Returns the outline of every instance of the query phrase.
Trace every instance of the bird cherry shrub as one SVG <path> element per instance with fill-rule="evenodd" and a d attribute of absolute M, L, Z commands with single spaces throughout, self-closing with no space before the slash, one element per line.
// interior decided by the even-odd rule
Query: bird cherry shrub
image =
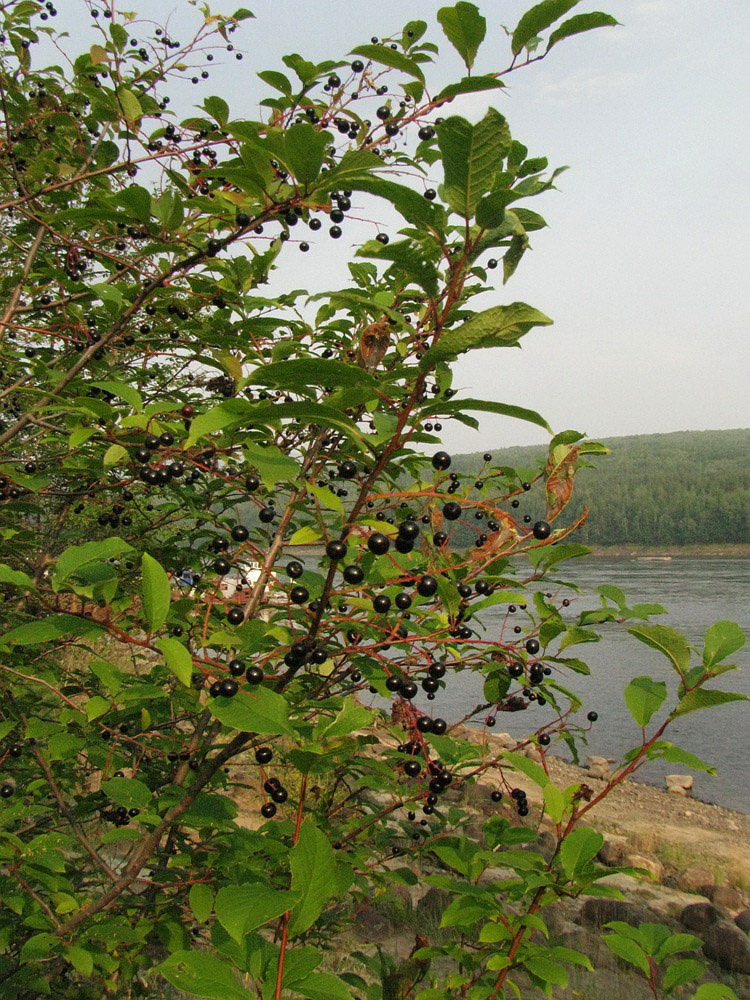
<path fill-rule="evenodd" d="M 603 13 L 564 14 L 577 4 L 544 0 L 508 32 L 506 68 L 479 73 L 474 64 L 487 27 L 476 6 L 462 1 L 334 60 L 316 64 L 295 53 L 258 76 L 268 89 L 259 121 L 240 117 L 224 98 L 200 93 L 214 67 L 239 58 L 245 9 L 225 17 L 187 3 L 164 25 L 105 3 L 65 3 L 70 34 L 59 29 L 55 4 L 2 3 L 0 185 L 4 224 L 0 263 L 0 498 L 2 629 L 0 636 L 0 981 L 6 998 L 192 995 L 211 998 L 498 998 L 566 986 L 569 963 L 589 967 L 587 956 L 545 941 L 544 910 L 559 897 L 612 894 L 595 859 L 603 838 L 580 822 L 601 797 L 651 759 L 705 767 L 664 738 L 673 718 L 739 697 L 706 687 L 744 640 L 737 626 L 719 622 L 696 651 L 675 631 L 646 621 L 659 606 L 629 606 L 617 588 L 601 587 L 593 607 L 575 614 L 559 574 L 566 560 L 586 554 L 565 511 L 577 468 L 604 449 L 569 430 L 551 437 L 548 460 L 532 475 L 494 464 L 490 453 L 472 476 L 458 475 L 439 440 L 443 421 L 477 427 L 475 413 L 490 412 L 548 426 L 532 409 L 457 395 L 451 364 L 469 349 L 513 347 L 547 316 L 501 292 L 544 220 L 528 203 L 554 186 L 546 158 L 531 154 L 493 107 L 474 124 L 459 114 L 462 96 L 499 92 L 507 75 L 542 59 L 568 36 L 616 23 Z M 568 672 L 589 673 L 571 649 L 617 620 L 673 669 L 672 680 L 638 677 L 624 693 L 637 728 L 636 743 L 597 794 L 581 783 L 558 789 L 548 775 L 547 754 L 564 743 L 574 752 L 598 717 L 565 688 Z M 372 898 L 418 879 L 449 892 L 440 941 L 419 937 L 407 962 L 350 954 L 352 914 Z M 347 266 L 334 290 L 296 288 L 295 260 L 334 252 Z M 458 689 L 468 672 L 482 676 L 484 702 L 462 720 L 431 712 L 436 694 Z M 500 713 L 527 709 L 528 734 L 510 749 L 467 735 L 459 720 L 486 734 Z M 481 779 L 491 786 L 481 836 L 467 837 L 462 790 Z M 465 65 L 464 76 L 440 89 L 429 84 L 439 53 L 433 36 L 447 40 Z M 466 552 L 451 544 L 458 523 L 474 528 L 477 543 Z M 696 962 L 664 983 L 666 992 L 702 971 Z M 545 856 L 535 847 L 543 821 L 557 846 Z M 518 781 L 539 785 L 542 806 L 530 804 Z M 226 586 L 240 571 L 247 580 L 233 597 Z"/>

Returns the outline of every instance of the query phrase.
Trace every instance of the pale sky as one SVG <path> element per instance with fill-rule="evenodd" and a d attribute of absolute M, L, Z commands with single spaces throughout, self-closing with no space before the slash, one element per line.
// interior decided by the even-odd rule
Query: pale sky
<path fill-rule="evenodd" d="M 509 119 L 512 134 L 553 166 L 569 165 L 554 191 L 527 203 L 546 217 L 550 227 L 532 235 L 532 248 L 509 283 L 485 298 L 484 307 L 520 300 L 545 311 L 556 323 L 526 335 L 522 350 L 480 351 L 459 360 L 454 385 L 467 395 L 523 405 L 540 411 L 556 431 L 571 427 L 596 437 L 692 429 L 750 427 L 750 281 L 749 168 L 750 1 L 740 0 L 584 0 L 572 13 L 604 9 L 623 24 L 562 41 L 544 62 L 513 74 L 504 93 L 473 96 L 455 110 L 476 121 L 491 102 Z M 254 74 L 261 70 L 281 68 L 281 55 L 294 51 L 314 61 L 339 58 L 374 35 L 395 34 L 408 19 L 422 18 L 431 25 L 428 37 L 440 45 L 445 67 L 432 80 L 458 79 L 461 67 L 435 19 L 442 2 L 382 0 L 372 4 L 347 0 L 247 0 L 256 17 L 233 36 L 245 59 L 212 66 L 212 80 L 185 93 L 186 103 L 217 92 L 229 100 L 234 118 L 258 117 L 258 99 L 269 94 Z M 445 424 L 444 446 L 459 451 L 544 441 L 538 427 L 483 415 L 480 432 Z M 500 25 L 513 27 L 532 0 L 478 1 L 489 28 L 474 71 L 493 71 L 508 63 L 509 44 Z M 278 276 L 298 288 L 345 280 L 329 239 L 319 237 L 308 255 L 295 254 Z M 173 11 L 173 29 L 185 15 L 182 3 L 153 0 L 148 11 Z M 346 230 L 335 250 L 355 241 Z M 147 6 L 131 0 L 130 8 L 143 11 Z"/>

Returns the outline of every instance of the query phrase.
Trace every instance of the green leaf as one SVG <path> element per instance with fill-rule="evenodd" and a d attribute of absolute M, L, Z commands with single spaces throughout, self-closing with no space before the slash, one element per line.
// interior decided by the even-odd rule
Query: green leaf
<path fill-rule="evenodd" d="M 226 125 L 229 117 L 229 106 L 223 99 L 217 96 L 210 96 L 205 99 L 203 106 L 207 113 L 213 117 L 222 128 Z"/>
<path fill-rule="evenodd" d="M 633 679 L 625 690 L 624 695 L 626 704 L 632 716 L 637 724 L 642 727 L 646 726 L 653 715 L 660 708 L 667 696 L 667 688 L 665 682 L 657 682 L 646 676 L 641 676 Z"/>
<path fill-rule="evenodd" d="M 514 55 L 518 54 L 530 41 L 564 15 L 580 1 L 578 0 L 542 0 L 523 15 L 513 33 L 511 40 L 511 48 Z"/>
<path fill-rule="evenodd" d="M 90 698 L 86 701 L 85 710 L 89 723 L 106 714 L 112 707 L 112 703 L 106 699 L 98 695 Z"/>
<path fill-rule="evenodd" d="M 503 761 L 508 763 L 516 770 L 524 774 L 542 789 L 550 783 L 550 779 L 542 767 L 534 761 L 520 754 L 510 752 L 503 754 Z"/>
<path fill-rule="evenodd" d="M 699 978 L 705 970 L 705 965 L 701 962 L 695 959 L 680 959 L 672 964 L 664 973 L 661 985 L 664 992 L 669 992 L 678 986 L 691 982 Z"/>
<path fill-rule="evenodd" d="M 294 732 L 288 723 L 289 705 L 285 698 L 265 687 L 259 687 L 252 694 L 242 691 L 230 699 L 224 698 L 213 698 L 208 705 L 212 715 L 225 725 L 242 732 L 253 732 L 263 735 L 281 735 L 294 736 Z"/>
<path fill-rule="evenodd" d="M 542 956 L 527 958 L 523 963 L 527 970 L 543 981 L 557 985 L 563 988 L 567 988 L 568 980 L 568 974 L 564 967 L 553 961 Z"/>
<path fill-rule="evenodd" d="M 472 67 L 479 47 L 485 37 L 486 31 L 486 21 L 474 4 L 466 2 L 459 2 L 453 7 L 445 7 L 440 9 L 437 14 L 437 18 L 445 34 L 464 62 L 469 72 Z"/>
<path fill-rule="evenodd" d="M 92 974 L 94 965 L 92 953 L 77 945 L 68 945 L 65 950 L 65 955 L 77 972 L 84 977 L 88 977 Z"/>
<path fill-rule="evenodd" d="M 564 22 L 548 37 L 547 52 L 554 45 L 565 38 L 594 29 L 607 26 L 617 26 L 621 23 L 610 15 L 602 12 L 592 12 L 590 13 L 577 15 Z"/>
<path fill-rule="evenodd" d="M 482 348 L 515 346 L 520 338 L 534 326 L 550 325 L 553 321 L 537 310 L 521 301 L 504 306 L 496 306 L 477 314 L 459 327 L 443 334 L 439 341 L 424 354 L 419 367 L 423 372 L 432 369 L 439 363 L 452 360 L 467 351 Z"/>
<path fill-rule="evenodd" d="M 274 88 L 287 96 L 291 96 L 292 92 L 292 86 L 289 80 L 283 73 L 276 71 L 262 71 L 257 74 L 260 79 Z"/>
<path fill-rule="evenodd" d="M 700 939 L 694 935 L 685 933 L 675 933 L 668 936 L 658 949 L 654 956 L 659 963 L 663 962 L 665 958 L 682 952 L 699 950 L 702 943 Z"/>
<path fill-rule="evenodd" d="M 131 406 L 136 412 L 140 412 L 143 407 L 141 394 L 131 386 L 115 381 L 105 380 L 101 380 L 90 383 L 94 387 L 106 390 L 108 392 L 121 398 Z"/>
<path fill-rule="evenodd" d="M 467 411 L 487 412 L 497 414 L 532 423 L 551 433 L 551 429 L 542 416 L 535 411 L 518 406 L 491 401 L 474 399 L 470 398 L 447 402 L 443 400 L 430 403 L 419 412 L 423 418 L 433 414 L 438 414 L 448 416 L 452 414 Z M 541 552 L 548 551 L 542 548 Z M 590 552 L 586 548 L 584 552 Z"/>
<path fill-rule="evenodd" d="M 479 92 L 496 89 L 503 89 L 505 85 L 502 81 L 490 76 L 478 76 L 474 77 L 466 77 L 456 83 L 447 86 L 436 96 L 435 101 L 451 99 L 462 94 Z"/>
<path fill-rule="evenodd" d="M 210 886 L 204 883 L 194 883 L 189 892 L 188 900 L 190 908 L 195 918 L 198 923 L 204 923 L 208 918 L 213 910 L 214 902 L 214 893 Z"/>
<path fill-rule="evenodd" d="M 644 625 L 632 627 L 628 630 L 630 634 L 643 643 L 660 652 L 668 658 L 677 672 L 682 676 L 689 669 L 691 656 L 689 646 L 684 636 L 675 630 L 663 625 Z"/>
<path fill-rule="evenodd" d="M 400 215 L 414 226 L 438 230 L 442 228 L 440 221 L 444 217 L 439 208 L 413 189 L 392 181 L 369 175 L 346 180 L 347 185 L 353 189 L 379 197 L 389 202 Z"/>
<path fill-rule="evenodd" d="M 322 538 L 321 532 L 310 525 L 306 525 L 298 529 L 292 535 L 289 540 L 289 546 L 306 545 L 318 541 Z"/>
<path fill-rule="evenodd" d="M 138 98 L 131 90 L 123 86 L 119 86 L 116 92 L 120 106 L 125 117 L 129 123 L 135 123 L 143 116 L 143 110 Z"/>
<path fill-rule="evenodd" d="M 147 785 L 137 779 L 114 778 L 101 783 L 101 787 L 111 801 L 118 805 L 128 808 L 146 809 L 150 805 L 152 797 L 151 792 Z"/>
<path fill-rule="evenodd" d="M 550 783 L 543 787 L 543 792 L 546 808 L 549 818 L 552 823 L 558 823 L 561 821 L 565 811 L 565 800 L 561 791 L 553 784 Z"/>
<path fill-rule="evenodd" d="M 569 879 L 573 879 L 580 870 L 592 862 L 601 848 L 604 840 L 603 835 L 590 828 L 582 827 L 574 830 L 564 839 L 561 845 L 559 855 L 563 870 Z"/>
<path fill-rule="evenodd" d="M 142 582 L 143 606 L 151 633 L 158 630 L 165 622 L 171 601 L 171 588 L 168 576 L 160 563 L 147 553 L 143 553 L 141 562 L 142 570 Z"/>
<path fill-rule="evenodd" d="M 190 687 L 192 682 L 193 667 L 191 654 L 185 646 L 175 638 L 158 639 L 154 644 L 162 653 L 169 668 L 185 687 Z"/>
<path fill-rule="evenodd" d="M 131 545 L 117 536 L 113 536 L 100 541 L 87 542 L 81 545 L 67 547 L 59 557 L 55 565 L 54 580 L 53 586 L 56 590 L 73 575 L 83 567 L 95 562 L 106 562 L 110 559 L 119 557 L 133 550 Z"/>
<path fill-rule="evenodd" d="M 82 637 L 91 637 L 100 635 L 104 630 L 101 626 L 96 623 L 73 615 L 61 614 L 50 616 L 41 620 L 27 623 L 9 631 L 1 637 L 3 643 L 12 643 L 18 645 L 30 645 L 52 641 L 66 635 L 70 635 Z"/>
<path fill-rule="evenodd" d="M 322 720 L 320 725 L 316 729 L 315 738 L 317 742 L 324 743 L 333 741 L 349 735 L 356 730 L 364 728 L 371 724 L 374 716 L 371 711 L 351 700 L 347 700 L 337 715 L 332 721 Z"/>
<path fill-rule="evenodd" d="M 707 983 L 700 985 L 693 996 L 692 1000 L 738 1000 L 737 994 L 727 985 L 719 983 Z"/>
<path fill-rule="evenodd" d="M 5 564 L 0 563 L 0 584 L 7 584 L 24 588 L 34 589 L 34 584 L 32 579 L 25 572 L 14 570 Z"/>
<path fill-rule="evenodd" d="M 128 463 L 130 459 L 129 453 L 122 445 L 116 444 L 112 444 L 106 451 L 102 459 L 103 467 L 111 467 L 119 464 Z"/>
<path fill-rule="evenodd" d="M 490 108 L 483 119 L 475 126 L 459 116 L 452 116 L 438 127 L 437 138 L 442 155 L 445 178 L 444 187 L 444 197 L 451 209 L 466 219 L 472 219 L 481 196 L 491 190 L 496 176 L 502 170 L 502 159 L 510 147 L 510 132 L 505 118 L 494 109 Z"/>
<path fill-rule="evenodd" d="M 605 943 L 615 955 L 638 968 L 648 976 L 650 971 L 648 958 L 645 952 L 635 941 L 617 934 L 604 936 L 603 940 Z"/>
<path fill-rule="evenodd" d="M 361 56 L 368 60 L 382 64 L 401 71 L 419 80 L 424 84 L 424 75 L 418 63 L 386 45 L 378 45 L 370 44 L 360 46 L 352 50 L 352 54 Z"/>
<path fill-rule="evenodd" d="M 254 370 L 248 377 L 248 383 L 283 388 L 287 393 L 301 386 L 333 387 L 362 386 L 376 390 L 380 384 L 379 380 L 358 366 L 334 360 L 310 358 L 281 361 L 265 365 Z"/>
<path fill-rule="evenodd" d="M 319 502 L 323 506 L 327 509 L 335 511 L 338 513 L 344 513 L 344 507 L 340 498 L 327 487 L 320 487 L 311 483 L 307 483 L 307 491 L 315 497 Z"/>
<path fill-rule="evenodd" d="M 175 952 L 154 969 L 174 987 L 191 995 L 209 1000 L 249 1000 L 252 994 L 241 987 L 232 973 L 230 965 L 227 961 L 204 952 L 180 950 Z"/>
<path fill-rule="evenodd" d="M 303 933 L 318 919 L 328 901 L 337 891 L 338 874 L 335 853 L 327 837 L 310 819 L 305 819 L 302 824 L 298 841 L 289 852 L 292 877 L 291 889 L 299 894 L 300 900 L 293 909 L 289 922 L 289 932 L 293 936 Z"/>
<path fill-rule="evenodd" d="M 705 634 L 703 657 L 703 664 L 709 669 L 743 647 L 746 642 L 746 637 L 743 631 L 735 622 L 727 621 L 719 621 L 710 627 Z"/>
<path fill-rule="evenodd" d="M 342 980 L 333 974 L 313 972 L 302 980 L 296 980 L 290 985 L 294 992 L 312 1000 L 351 1000 L 352 994 L 350 990 Z"/>
<path fill-rule="evenodd" d="M 670 763 L 676 763 L 681 764 L 696 770 L 701 770 L 713 775 L 717 773 L 714 767 L 707 764 L 695 755 L 681 748 L 666 742 L 659 742 L 651 749 L 659 753 L 654 755 L 664 761 Z"/>
<path fill-rule="evenodd" d="M 299 123 L 291 126 L 284 132 L 285 148 L 285 162 L 299 183 L 308 187 L 318 176 L 332 138 L 330 133 L 316 129 L 311 124 Z"/>
<path fill-rule="evenodd" d="M 298 892 L 288 892 L 276 891 L 267 884 L 255 884 L 243 886 L 232 886 L 222 887 L 216 895 L 215 908 L 217 918 L 223 927 L 238 944 L 242 944 L 245 935 L 279 917 L 298 903 L 300 896 Z"/>
<path fill-rule="evenodd" d="M 280 449 L 271 445 L 263 448 L 248 441 L 243 447 L 246 460 L 257 469 L 259 476 L 268 490 L 273 489 L 278 482 L 294 482 L 299 476 L 299 465 L 296 460 L 283 453 Z"/>
<path fill-rule="evenodd" d="M 687 693 L 679 702 L 673 714 L 675 718 L 694 711 L 716 707 L 733 702 L 750 700 L 749 696 L 742 694 L 702 688 L 698 688 Z"/>

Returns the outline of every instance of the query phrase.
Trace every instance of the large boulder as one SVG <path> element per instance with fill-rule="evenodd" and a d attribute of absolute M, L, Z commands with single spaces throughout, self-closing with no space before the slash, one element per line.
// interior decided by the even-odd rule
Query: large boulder
<path fill-rule="evenodd" d="M 679 918 L 683 926 L 689 930 L 700 933 L 710 926 L 723 920 L 725 916 L 724 912 L 710 902 L 703 903 L 699 902 L 688 905 L 682 911 Z"/>
<path fill-rule="evenodd" d="M 735 918 L 735 923 L 744 933 L 750 933 L 750 907 L 740 912 Z"/>
<path fill-rule="evenodd" d="M 721 921 L 708 926 L 703 933 L 703 950 L 707 957 L 711 959 L 728 971 L 750 974 L 750 940 L 745 932 L 733 923 L 726 921 Z"/>
<path fill-rule="evenodd" d="M 700 890 L 701 894 L 705 896 L 718 906 L 722 906 L 734 911 L 739 910 L 743 905 L 743 898 L 741 893 L 735 888 L 731 886 L 720 886 L 710 884 L 701 886 Z"/>
<path fill-rule="evenodd" d="M 579 919 L 584 924 L 599 927 L 611 921 L 622 921 L 636 927 L 641 923 L 658 922 L 659 918 L 645 906 L 625 901 L 604 898 L 594 897 L 586 900 L 580 912 Z"/>
<path fill-rule="evenodd" d="M 618 867 L 623 865 L 625 856 L 628 852 L 628 839 L 623 836 L 605 833 L 604 835 L 605 839 L 597 855 L 597 860 L 601 863 L 609 867 Z"/>

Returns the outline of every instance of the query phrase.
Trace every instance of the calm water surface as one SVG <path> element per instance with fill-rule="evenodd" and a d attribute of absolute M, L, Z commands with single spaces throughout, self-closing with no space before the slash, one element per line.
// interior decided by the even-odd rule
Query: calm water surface
<path fill-rule="evenodd" d="M 750 559 L 682 559 L 666 562 L 619 559 L 572 560 L 565 565 L 564 577 L 587 591 L 606 583 L 620 587 L 630 604 L 646 602 L 663 604 L 668 614 L 650 618 L 650 623 L 667 624 L 684 633 L 688 640 L 701 648 L 704 631 L 717 620 L 737 621 L 750 640 Z M 673 696 L 677 678 L 666 658 L 629 636 L 625 626 L 604 625 L 602 641 L 571 647 L 564 655 L 576 656 L 590 664 L 591 677 L 569 676 L 561 682 L 583 699 L 585 708 L 577 718 L 585 718 L 585 710 L 594 709 L 600 714 L 580 755 L 594 754 L 614 758 L 640 743 L 640 731 L 627 711 L 622 692 L 631 678 L 645 674 L 666 682 Z M 675 721 L 664 737 L 718 768 L 717 778 L 697 771 L 693 793 L 699 798 L 750 813 L 750 702 L 737 702 L 713 710 L 697 711 Z M 419 708 L 454 722 L 483 701 L 481 678 L 468 672 L 460 675 L 430 703 L 420 691 Z M 496 730 L 522 736 L 553 717 L 551 706 L 533 707 L 522 713 L 499 713 Z M 750 646 L 745 647 L 729 659 L 744 669 L 724 674 L 711 686 L 750 695 Z M 686 766 L 652 761 L 639 772 L 640 780 L 662 785 L 666 773 L 688 773 Z M 545 589 L 571 598 L 570 612 L 598 607 L 598 598 L 577 595 L 546 584 Z M 487 619 L 487 635 L 497 635 L 506 615 L 501 609 L 493 609 L 497 617 Z M 664 710 L 652 718 L 648 733 L 668 714 Z M 569 751 L 562 743 L 556 753 L 569 758 Z"/>

